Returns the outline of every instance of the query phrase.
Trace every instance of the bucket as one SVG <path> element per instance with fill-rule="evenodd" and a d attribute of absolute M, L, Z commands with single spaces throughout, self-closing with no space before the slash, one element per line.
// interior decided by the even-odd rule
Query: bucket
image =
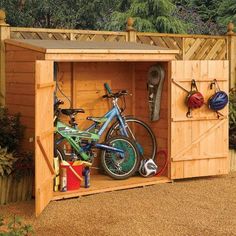
<path fill-rule="evenodd" d="M 79 189 L 81 185 L 81 181 L 76 175 L 74 172 L 75 172 L 81 177 L 82 175 L 83 165 L 73 165 L 73 162 L 66 162 L 70 164 L 70 165 L 71 166 L 67 165 L 60 164 L 60 168 L 65 170 L 66 171 L 67 181 L 67 191 L 73 190 L 77 190 Z M 71 169 L 72 167 L 73 169 L 73 170 Z"/>

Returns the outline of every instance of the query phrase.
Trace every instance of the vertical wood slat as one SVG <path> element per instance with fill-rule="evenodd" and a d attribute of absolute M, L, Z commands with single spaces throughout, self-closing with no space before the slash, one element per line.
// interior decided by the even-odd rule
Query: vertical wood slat
<path fill-rule="evenodd" d="M 5 23 L 1 23 L 0 26 L 0 105 L 5 105 L 5 79 L 6 75 L 5 70 L 5 47 L 4 40 L 10 38 L 10 29 L 9 25 Z"/>
<path fill-rule="evenodd" d="M 228 46 L 229 62 L 230 82 L 229 80 L 230 88 L 234 88 L 236 85 L 236 35 L 234 34 L 228 36 Z"/>
<path fill-rule="evenodd" d="M 230 171 L 236 171 L 236 151 L 234 150 L 229 150 L 230 161 L 229 166 L 230 164 Z"/>

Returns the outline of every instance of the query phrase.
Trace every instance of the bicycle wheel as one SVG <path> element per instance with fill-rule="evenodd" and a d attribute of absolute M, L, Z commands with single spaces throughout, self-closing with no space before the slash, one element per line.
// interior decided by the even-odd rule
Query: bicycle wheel
<path fill-rule="evenodd" d="M 101 162 L 102 166 L 107 174 L 111 177 L 119 180 L 126 179 L 134 174 L 137 170 L 139 166 L 140 161 L 140 157 L 136 146 L 134 142 L 130 139 L 126 137 L 122 136 L 116 136 L 106 141 L 106 145 L 107 144 L 113 147 L 118 148 L 124 151 L 123 155 L 117 152 L 107 150 L 103 150 L 101 154 Z"/>
<path fill-rule="evenodd" d="M 155 160 L 155 158 L 157 150 L 157 144 L 155 136 L 150 127 L 144 122 L 143 121 L 133 117 L 124 117 L 127 125 L 126 124 L 126 129 L 128 133 L 128 136 L 134 140 L 138 148 L 139 152 L 140 155 L 142 159 L 151 159 Z M 122 134 L 121 129 L 119 122 L 117 122 L 112 125 L 108 131 L 106 136 L 106 140 L 114 136 Z"/>

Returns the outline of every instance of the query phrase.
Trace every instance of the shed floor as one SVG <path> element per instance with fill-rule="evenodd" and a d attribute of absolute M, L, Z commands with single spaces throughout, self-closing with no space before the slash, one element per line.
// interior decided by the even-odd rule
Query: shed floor
<path fill-rule="evenodd" d="M 108 192 L 118 190 L 127 189 L 151 185 L 162 183 L 170 182 L 171 180 L 164 176 L 157 177 L 145 178 L 138 176 L 132 177 L 128 179 L 124 180 L 115 180 L 109 177 L 109 176 L 102 175 L 96 174 L 98 175 L 92 175 L 91 178 L 91 184 L 90 188 L 85 188 L 81 186 L 79 190 L 63 192 L 54 192 L 54 195 L 53 200 L 57 200 L 61 199 L 70 198 L 86 195 L 89 195 L 104 192 Z"/>

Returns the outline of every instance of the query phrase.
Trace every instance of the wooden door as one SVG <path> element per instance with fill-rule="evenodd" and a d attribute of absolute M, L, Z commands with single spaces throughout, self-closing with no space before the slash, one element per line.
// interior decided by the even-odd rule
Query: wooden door
<path fill-rule="evenodd" d="M 214 93 L 214 89 L 210 89 L 210 84 L 213 79 L 217 79 L 220 89 L 226 92 L 228 91 L 228 61 L 173 61 L 171 65 L 171 96 L 170 100 L 171 114 L 171 138 L 170 142 L 171 148 L 171 178 L 176 179 L 201 176 L 219 175 L 228 173 L 229 168 L 228 159 L 228 107 L 226 107 L 220 111 L 223 116 L 218 119 L 216 113 L 210 110 L 206 104 L 199 109 L 192 110 L 192 118 L 187 118 L 186 116 L 187 108 L 185 104 L 185 101 L 187 93 L 177 85 L 179 85 L 190 91 L 191 80 L 195 78 L 198 89 L 203 95 L 206 102 L 207 103 L 208 98 Z"/>
<path fill-rule="evenodd" d="M 53 162 L 53 93 L 54 89 L 53 74 L 53 61 L 36 61 L 36 65 L 35 76 L 36 80 L 35 97 L 35 190 L 36 200 L 35 198 L 36 206 L 36 217 L 40 214 L 50 201 L 52 199 L 53 189 L 53 179 L 54 175 Z"/>

